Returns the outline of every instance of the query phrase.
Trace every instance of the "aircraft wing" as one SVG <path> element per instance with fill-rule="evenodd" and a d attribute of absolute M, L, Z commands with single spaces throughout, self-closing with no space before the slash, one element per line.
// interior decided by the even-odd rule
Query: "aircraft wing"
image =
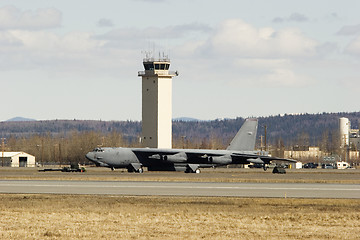
<path fill-rule="evenodd" d="M 140 159 L 164 160 L 169 162 L 180 163 L 178 162 L 199 163 L 208 163 L 209 159 L 217 160 L 221 162 L 224 161 L 228 164 L 246 164 L 253 163 L 268 164 L 272 161 L 297 162 L 296 160 L 286 159 L 268 156 L 264 155 L 260 155 L 248 153 L 239 153 L 227 151 L 218 150 L 196 149 L 166 149 L 144 148 L 137 148 L 132 150 L 136 156 Z M 224 159 L 228 159 L 227 161 Z"/>
<path fill-rule="evenodd" d="M 278 161 L 295 163 L 297 162 L 296 160 L 280 158 L 263 155 L 249 154 L 234 153 L 230 155 L 234 163 L 242 164 L 253 163 L 270 164 L 270 162 L 274 161 Z"/>
<path fill-rule="evenodd" d="M 132 150 L 136 155 L 140 155 L 144 157 L 149 157 L 153 155 L 174 155 L 179 153 L 180 151 L 177 149 L 165 149 L 147 148 L 135 148 L 137 149 L 132 149 Z"/>
<path fill-rule="evenodd" d="M 209 157 L 223 156 L 226 154 L 216 152 L 209 150 L 187 149 L 164 149 L 144 148 L 140 148 L 136 149 L 132 149 L 135 155 L 142 159 L 165 160 L 171 162 L 185 162 L 189 161 L 190 162 L 196 161 L 203 162 L 203 160 Z"/>
<path fill-rule="evenodd" d="M 226 154 L 222 153 L 218 153 L 211 150 L 203 150 L 205 149 L 200 150 L 196 149 L 165 149 L 145 148 L 138 148 L 136 149 L 132 149 L 132 151 L 136 154 L 144 155 L 145 156 L 149 156 L 157 154 L 164 155 L 173 155 L 181 153 L 185 153 L 186 155 L 193 156 L 198 156 L 198 157 L 206 155 L 209 156 L 222 156 Z"/>

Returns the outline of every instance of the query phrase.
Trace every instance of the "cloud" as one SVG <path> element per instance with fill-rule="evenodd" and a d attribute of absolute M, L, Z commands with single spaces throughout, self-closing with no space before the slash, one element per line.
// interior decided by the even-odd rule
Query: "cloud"
<path fill-rule="evenodd" d="M 236 59 L 234 62 L 234 67 L 240 71 L 244 76 L 240 77 L 247 80 L 242 81 L 241 84 L 255 87 L 259 85 L 266 87 L 300 87 L 307 86 L 311 84 L 310 78 L 294 70 L 293 62 L 289 59 Z"/>
<path fill-rule="evenodd" d="M 38 69 L 41 65 L 41 71 L 73 75 L 79 74 L 86 75 L 102 75 L 106 74 L 115 76 L 129 72 L 129 66 L 138 66 L 137 58 L 141 58 L 140 50 L 146 48 L 147 40 L 154 39 L 159 42 L 170 39 L 171 56 L 176 56 L 178 62 L 183 61 L 187 68 L 191 68 L 196 72 L 203 68 L 214 79 L 234 79 L 234 68 L 240 71 L 242 77 L 259 81 L 270 86 L 300 86 L 307 78 L 298 76 L 292 65 L 294 59 L 311 57 L 317 53 L 318 43 L 306 37 L 298 29 L 289 29 L 275 30 L 271 28 L 258 28 L 246 23 L 239 19 L 225 21 L 214 29 L 206 25 L 196 23 L 171 26 L 160 28 L 143 28 L 114 29 L 102 35 L 97 35 L 87 32 L 72 32 L 61 35 L 46 31 L 10 30 L 0 31 L 0 69 Z M 188 66 L 192 60 L 194 68 Z M 217 71 L 207 71 L 216 67 Z"/>
<path fill-rule="evenodd" d="M 141 38 L 144 39 L 163 39 L 176 38 L 180 38 L 192 33 L 200 33 L 212 31 L 210 27 L 206 25 L 195 23 L 191 23 L 193 24 L 189 24 L 170 26 L 162 28 L 154 27 L 150 27 L 143 29 L 132 28 L 124 29 L 116 29 L 105 34 L 97 36 L 99 39 L 114 40 L 119 40 L 130 39 L 132 40 Z"/>
<path fill-rule="evenodd" d="M 331 13 L 328 17 L 329 19 L 338 20 L 340 19 L 339 15 L 335 12 Z"/>
<path fill-rule="evenodd" d="M 89 67 L 87 64 L 95 63 L 104 41 L 94 39 L 92 33 L 82 32 L 73 32 L 60 36 L 51 32 L 41 31 L 10 30 L 12 31 L 0 32 L 0 69 L 37 69 L 40 65 L 43 70 L 60 71 L 71 68 L 87 71 L 85 68 Z M 102 62 L 100 60 L 96 62 Z"/>
<path fill-rule="evenodd" d="M 258 59 L 254 58 L 256 59 L 237 59 L 234 61 L 236 67 L 241 67 L 247 69 L 255 69 L 253 70 L 266 69 L 267 72 L 268 70 L 269 69 L 275 69 L 287 67 L 287 68 L 291 66 L 291 61 L 287 59 Z"/>
<path fill-rule="evenodd" d="M 307 18 L 304 14 L 298 13 L 292 13 L 289 17 L 285 18 L 281 17 L 277 17 L 272 20 L 272 22 L 276 23 L 289 22 L 305 22 L 309 21 L 308 16 Z"/>
<path fill-rule="evenodd" d="M 203 79 L 221 79 L 228 84 L 232 86 L 255 87 L 259 84 L 266 87 L 283 87 L 287 88 L 308 86 L 312 84 L 311 78 L 302 73 L 301 69 L 297 67 L 297 63 L 301 62 L 305 59 L 313 58 L 318 56 L 321 49 L 323 51 L 335 47 L 330 44 L 322 46 L 317 42 L 305 36 L 300 30 L 292 28 L 287 28 L 278 30 L 268 27 L 259 28 L 245 22 L 240 19 L 230 19 L 223 22 L 216 28 L 202 41 L 200 40 L 196 41 L 191 39 L 180 45 L 174 50 L 177 57 L 191 59 L 199 70 L 201 66 L 205 66 L 205 73 L 210 69 L 216 69 L 216 71 L 210 71 L 208 77 L 203 77 L 197 76 L 196 80 Z"/>
<path fill-rule="evenodd" d="M 191 40 L 193 41 L 188 41 L 180 45 L 176 46 L 175 50 L 174 50 L 177 56 L 187 58 L 194 55 L 195 54 L 199 51 L 200 48 L 201 50 L 206 43 L 207 42 L 200 40 Z"/>
<path fill-rule="evenodd" d="M 360 33 L 360 24 L 356 25 L 352 25 L 344 26 L 337 32 L 337 35 L 356 35 Z"/>
<path fill-rule="evenodd" d="M 1 8 L 0 9 L 0 29 L 3 30 L 17 29 L 30 30 L 36 30 L 52 28 L 59 27 L 61 24 L 62 15 L 60 11 L 54 8 L 37 9 L 36 11 L 23 11 L 13 6 L 6 6 Z"/>
<path fill-rule="evenodd" d="M 263 79 L 259 80 L 267 84 L 268 86 L 275 87 L 281 86 L 290 87 L 298 86 L 299 87 L 307 85 L 310 82 L 308 78 L 299 74 L 295 74 L 291 69 L 287 69 L 282 68 L 278 69 L 272 69 L 269 73 L 264 75 Z"/>
<path fill-rule="evenodd" d="M 318 55 L 321 56 L 325 56 L 333 53 L 339 51 L 340 48 L 339 47 L 338 43 L 330 42 L 326 42 L 316 47 Z"/>
<path fill-rule="evenodd" d="M 29 50 L 43 51 L 44 53 L 49 52 L 56 52 L 61 51 L 77 53 L 81 52 L 85 52 L 94 48 L 100 45 L 100 42 L 92 38 L 92 34 L 87 32 L 73 32 L 66 34 L 63 36 L 59 36 L 53 33 L 40 31 L 34 32 L 28 31 L 16 30 L 14 31 L 8 31 L 12 36 L 22 42 L 22 46 L 23 46 Z"/>
<path fill-rule="evenodd" d="M 310 20 L 303 14 L 297 13 L 292 13 L 288 19 L 288 21 L 302 22 L 306 22 Z"/>
<path fill-rule="evenodd" d="M 209 36 L 212 30 L 209 26 L 201 24 L 195 23 L 191 23 L 193 24 L 188 24 L 169 26 L 161 28 L 157 27 L 150 27 L 142 29 L 136 28 L 125 28 L 115 29 L 104 34 L 100 35 L 96 35 L 95 38 L 99 40 L 106 41 L 105 47 L 110 48 L 119 48 L 142 49 L 147 46 L 149 42 L 155 42 L 159 45 L 170 46 L 175 44 L 177 45 L 190 39 L 203 39 Z"/>
<path fill-rule="evenodd" d="M 228 56 L 232 56 L 256 58 L 273 58 L 296 57 L 310 57 L 315 55 L 316 53 L 317 42 L 305 36 L 297 29 L 283 29 L 277 31 L 271 28 L 257 28 L 239 19 L 231 19 L 223 22 L 216 31 L 214 35 L 210 39 L 208 46 L 204 47 L 216 54 L 222 54 Z"/>
<path fill-rule="evenodd" d="M 277 23 L 281 23 L 285 21 L 285 19 L 280 17 L 277 17 L 273 19 L 272 22 Z"/>
<path fill-rule="evenodd" d="M 100 27 L 113 27 L 114 25 L 111 19 L 102 18 L 98 21 L 97 25 Z"/>
<path fill-rule="evenodd" d="M 167 0 L 135 0 L 134 1 L 142 2 L 157 3 L 164 2 Z"/>
<path fill-rule="evenodd" d="M 330 14 L 330 16 L 336 19 L 340 18 L 339 17 L 337 13 L 335 12 L 334 12 Z"/>
<path fill-rule="evenodd" d="M 21 40 L 17 38 L 12 34 L 6 31 L 0 31 L 0 50 L 3 50 L 0 52 L 9 51 L 11 47 L 18 47 L 23 45 Z"/>
<path fill-rule="evenodd" d="M 345 49 L 345 53 L 349 54 L 350 55 L 359 56 L 360 58 L 360 36 L 356 37 L 353 41 L 352 40 L 349 44 Z"/>

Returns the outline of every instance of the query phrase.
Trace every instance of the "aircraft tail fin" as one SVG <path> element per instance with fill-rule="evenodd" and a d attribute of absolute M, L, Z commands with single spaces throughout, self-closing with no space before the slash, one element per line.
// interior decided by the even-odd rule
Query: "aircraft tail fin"
<path fill-rule="evenodd" d="M 253 118 L 255 119 L 246 119 L 244 123 L 236 135 L 227 148 L 227 150 L 242 151 L 253 151 L 255 148 L 256 139 L 258 124 L 258 119 Z"/>

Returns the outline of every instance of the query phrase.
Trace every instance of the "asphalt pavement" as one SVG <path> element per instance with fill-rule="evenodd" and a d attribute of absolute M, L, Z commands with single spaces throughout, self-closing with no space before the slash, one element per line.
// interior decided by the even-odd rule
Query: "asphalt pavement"
<path fill-rule="evenodd" d="M 0 180 L 0 193 L 46 194 L 62 194 L 115 195 L 144 196 L 213 196 L 242 197 L 286 198 L 335 198 L 360 199 L 360 184 L 338 184 L 316 183 L 230 183 L 208 182 L 163 182 L 119 181 L 66 181 L 44 180 Z"/>

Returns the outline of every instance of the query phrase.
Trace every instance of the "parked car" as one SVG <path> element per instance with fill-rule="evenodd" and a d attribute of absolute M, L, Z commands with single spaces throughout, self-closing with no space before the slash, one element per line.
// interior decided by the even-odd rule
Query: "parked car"
<path fill-rule="evenodd" d="M 305 168 L 317 168 L 318 166 L 318 164 L 314 163 L 307 163 L 302 166 Z"/>
<path fill-rule="evenodd" d="M 254 164 L 249 164 L 248 167 L 251 168 L 263 168 L 263 164 L 256 163 Z"/>
<path fill-rule="evenodd" d="M 328 163 L 324 164 L 322 164 L 322 168 L 325 169 L 334 169 L 335 168 L 332 164 Z"/>

